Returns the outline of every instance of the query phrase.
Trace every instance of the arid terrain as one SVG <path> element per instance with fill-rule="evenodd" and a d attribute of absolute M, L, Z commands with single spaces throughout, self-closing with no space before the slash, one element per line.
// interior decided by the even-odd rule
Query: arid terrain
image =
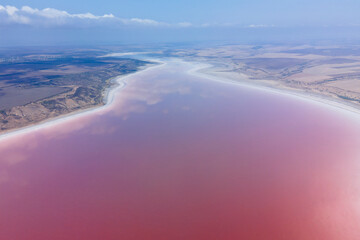
<path fill-rule="evenodd" d="M 104 53 L 93 51 L 88 52 L 83 50 L 59 54 L 56 52 L 49 52 L 37 54 L 27 53 L 18 54 L 15 52 L 2 52 L 0 60 L 0 133 L 13 129 L 26 126 L 38 122 L 76 111 L 104 104 L 104 98 L 105 90 L 113 84 L 111 80 L 117 76 L 137 71 L 139 67 L 144 66 L 148 62 L 127 58 L 99 57 Z"/>
<path fill-rule="evenodd" d="M 261 46 L 239 45 L 226 45 L 206 47 L 180 46 L 162 46 L 156 49 L 147 48 L 133 48 L 127 49 L 115 48 L 106 50 L 102 49 L 52 50 L 34 51 L 15 50 L 0 51 L 0 133 L 66 114 L 104 104 L 104 91 L 112 85 L 111 81 L 114 77 L 136 71 L 150 62 L 132 59 L 133 54 L 141 51 L 145 55 L 156 58 L 173 57 L 199 62 L 210 63 L 213 67 L 202 70 L 207 74 L 231 80 L 264 85 L 268 87 L 298 92 L 339 102 L 355 107 L 360 109 L 360 47 L 356 46 L 281 46 L 269 45 Z M 132 54 L 123 54 L 127 52 Z"/>
<path fill-rule="evenodd" d="M 234 80 L 260 84 L 272 87 L 283 89 L 299 91 L 319 96 L 349 104 L 356 107 L 360 108 L 360 46 L 355 46 L 349 47 L 333 46 L 258 46 L 229 45 L 210 48 L 186 49 L 172 52 L 171 55 L 178 56 L 191 60 L 195 60 L 212 63 L 215 67 L 207 70 L 207 73 L 220 77 L 224 77 Z"/>

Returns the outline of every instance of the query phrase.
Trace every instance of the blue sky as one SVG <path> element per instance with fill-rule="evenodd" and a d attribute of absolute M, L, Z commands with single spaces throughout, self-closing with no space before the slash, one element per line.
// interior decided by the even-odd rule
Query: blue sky
<path fill-rule="evenodd" d="M 84 1 L 65 0 L 59 1 L 33 0 L 14 0 L 12 1 L 5 1 L 0 4 L 5 5 L 12 5 L 19 8 L 26 5 L 31 7 L 40 9 L 47 8 L 53 8 L 66 11 L 70 13 L 83 13 L 88 12 L 98 15 L 108 14 L 111 13 L 119 17 L 126 18 L 144 18 L 171 23 L 182 22 L 191 22 L 195 24 L 213 23 L 226 24 L 238 24 L 295 25 L 324 25 L 347 24 L 360 24 L 358 15 L 360 10 L 360 0 L 248 0 L 177 0 L 118 0 Z"/>
<path fill-rule="evenodd" d="M 49 32 L 56 33 L 64 38 L 74 38 L 82 32 L 86 33 L 86 36 L 96 35 L 101 31 L 106 41 L 105 31 L 116 29 L 115 39 L 122 40 L 121 35 L 125 38 L 136 39 L 138 34 L 138 39 L 146 39 L 155 33 L 164 39 L 168 37 L 170 41 L 172 36 L 166 36 L 166 32 L 171 32 L 175 39 L 207 38 L 207 34 L 223 35 L 224 30 L 231 39 L 230 27 L 234 31 L 234 35 L 249 34 L 263 38 L 257 29 L 273 28 L 280 28 L 284 31 L 274 30 L 274 36 L 267 30 L 263 30 L 269 36 L 273 37 L 277 34 L 281 39 L 286 32 L 286 29 L 299 28 L 327 28 L 328 32 L 334 28 L 356 28 L 360 26 L 360 0 L 229 0 L 130 0 L 75 1 L 71 0 L 54 1 L 44 0 L 15 0 L 0 2 L 0 44 L 13 41 L 10 39 L 16 39 L 16 35 L 25 32 L 35 41 L 39 40 Z M 82 29 L 74 33 L 74 28 Z M 252 28 L 254 32 L 249 32 L 247 28 Z M 305 31 L 307 35 L 310 35 L 309 31 Z M 335 35 L 335 31 L 328 36 Z M 303 35 L 300 30 L 297 34 Z"/>

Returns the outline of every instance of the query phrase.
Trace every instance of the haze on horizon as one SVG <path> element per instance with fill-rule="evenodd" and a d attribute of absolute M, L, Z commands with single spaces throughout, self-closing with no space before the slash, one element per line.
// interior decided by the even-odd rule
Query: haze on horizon
<path fill-rule="evenodd" d="M 26 1 L 20 0 L 1 2 L 0 7 L 0 46 L 23 45 L 91 44 L 175 42 L 190 41 L 207 41 L 253 43 L 305 43 L 318 41 L 323 42 L 355 42 L 360 39 L 360 20 L 357 13 L 360 8 L 360 2 L 355 0 L 324 0 L 312 1 L 308 0 L 298 1 L 279 0 L 271 1 L 260 0 L 250 1 L 225 0 L 220 2 L 215 0 L 199 1 L 147 1 L 143 0 L 133 1 L 128 0 L 124 1 L 107 0 L 99 2 L 86 1 L 64 1 L 50 2 L 43 0 Z"/>

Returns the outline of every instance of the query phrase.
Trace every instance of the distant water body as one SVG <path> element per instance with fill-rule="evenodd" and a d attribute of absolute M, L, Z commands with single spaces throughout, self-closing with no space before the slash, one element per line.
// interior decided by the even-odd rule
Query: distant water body
<path fill-rule="evenodd" d="M 355 116 L 328 106 L 273 92 L 239 85 L 221 83 L 187 73 L 195 66 L 190 63 L 170 61 L 160 67 L 148 70 L 126 78 L 127 86 L 115 95 L 114 101 L 107 108 L 61 122 L 52 126 L 9 137 L 0 142 L 0 240 L 114 240 L 143 239 L 160 240 L 179 239 L 198 240 L 202 239 L 291 240 L 317 239 L 322 240 L 359 240 L 360 234 L 360 122 Z"/>

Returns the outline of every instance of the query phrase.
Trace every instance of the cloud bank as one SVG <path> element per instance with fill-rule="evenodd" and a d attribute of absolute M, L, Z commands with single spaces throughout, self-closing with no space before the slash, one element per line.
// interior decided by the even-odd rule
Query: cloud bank
<path fill-rule="evenodd" d="M 84 27 L 103 26 L 107 27 L 126 26 L 162 27 L 183 28 L 195 27 L 199 28 L 220 27 L 260 28 L 276 27 L 274 25 L 258 24 L 245 25 L 237 24 L 227 24 L 211 23 L 213 24 L 206 23 L 198 25 L 188 22 L 172 23 L 160 22 L 152 19 L 136 18 L 124 18 L 118 17 L 112 14 L 96 15 L 92 13 L 79 13 L 73 14 L 66 11 L 50 8 L 39 9 L 28 6 L 24 6 L 20 8 L 8 5 L 0 5 L 0 26 L 14 25 L 18 25 L 40 27 L 68 26 L 73 27 Z"/>
<path fill-rule="evenodd" d="M 95 15 L 91 13 L 85 13 L 71 14 L 66 11 L 50 8 L 39 9 L 26 6 L 19 8 L 7 5 L 7 6 L 0 5 L 0 25 L 8 25 L 13 24 L 33 26 L 62 26 L 66 25 L 73 26 L 87 26 L 107 24 L 122 25 L 158 26 L 167 26 L 188 27 L 192 25 L 191 23 L 187 23 L 169 24 L 150 19 L 134 18 L 127 19 L 114 16 L 113 14 Z"/>

